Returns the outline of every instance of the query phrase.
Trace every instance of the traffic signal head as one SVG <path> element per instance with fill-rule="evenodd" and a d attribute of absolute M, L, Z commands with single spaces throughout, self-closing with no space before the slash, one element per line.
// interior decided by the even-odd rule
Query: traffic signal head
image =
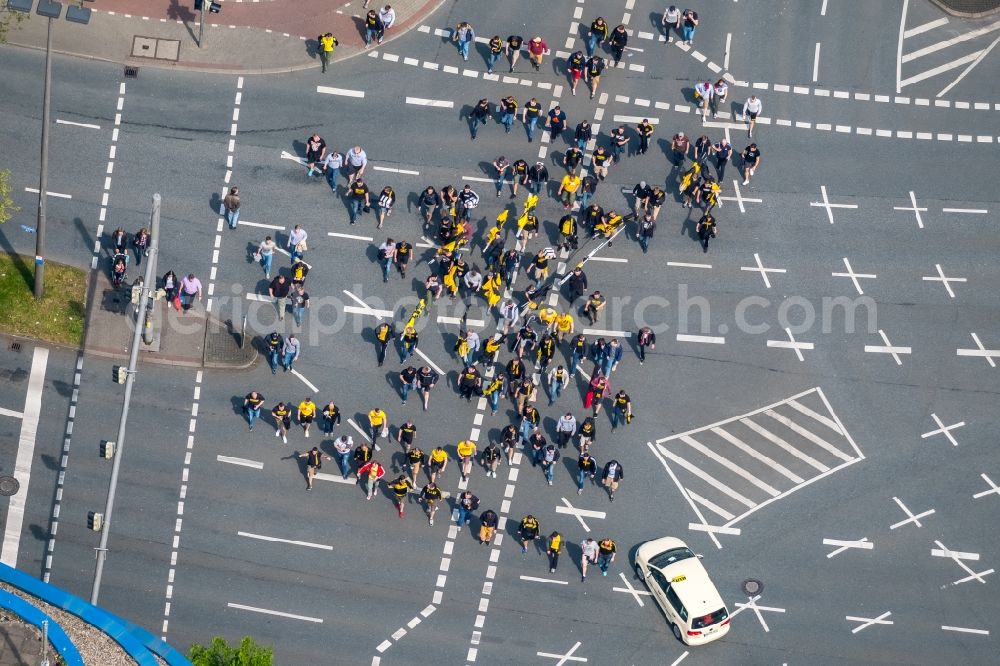
<path fill-rule="evenodd" d="M 127 369 L 123 366 L 113 366 L 113 380 L 119 384 L 123 384 L 126 382 L 127 374 Z"/>
<path fill-rule="evenodd" d="M 103 514 L 91 511 L 92 512 L 88 512 L 88 528 L 94 531 L 101 531 L 103 524 Z"/>
<path fill-rule="evenodd" d="M 100 454 L 102 458 L 109 459 L 113 458 L 115 453 L 116 443 L 113 441 L 102 440 L 100 444 Z"/>

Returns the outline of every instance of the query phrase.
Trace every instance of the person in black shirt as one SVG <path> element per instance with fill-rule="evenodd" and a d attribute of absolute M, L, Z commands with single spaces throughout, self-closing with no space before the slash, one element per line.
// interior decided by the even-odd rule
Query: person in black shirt
<path fill-rule="evenodd" d="M 493 74 L 495 65 L 504 49 L 504 43 L 499 35 L 494 35 L 490 40 L 488 46 L 490 50 L 487 62 L 487 74 Z"/>
<path fill-rule="evenodd" d="M 525 124 L 528 140 L 532 142 L 542 110 L 541 104 L 533 97 L 527 102 L 526 102 L 522 111 L 522 123 Z"/>
<path fill-rule="evenodd" d="M 614 59 L 614 67 L 618 66 L 628 42 L 628 34 L 625 27 L 622 23 L 614 29 L 608 39 Z"/>
<path fill-rule="evenodd" d="M 518 159 L 511 165 L 512 179 L 512 190 L 511 199 L 516 197 L 519 185 L 527 185 L 528 179 L 528 173 L 529 167 L 526 161 L 522 159 Z"/>
<path fill-rule="evenodd" d="M 629 138 L 626 133 L 626 127 L 623 125 L 611 131 L 612 156 L 615 163 L 620 162 L 623 155 L 627 157 Z"/>
<path fill-rule="evenodd" d="M 648 252 L 649 243 L 653 236 L 655 231 L 656 225 L 655 221 L 651 215 L 647 213 L 642 219 L 638 221 L 636 233 L 638 241 L 644 253 Z"/>
<path fill-rule="evenodd" d="M 249 426 L 249 431 L 253 430 L 254 421 L 260 416 L 261 407 L 264 401 L 264 396 L 256 391 L 252 391 L 245 396 L 244 403 L 244 410 Z"/>
<path fill-rule="evenodd" d="M 704 252 L 707 253 L 708 249 L 709 239 L 716 237 L 717 232 L 715 219 L 710 212 L 706 212 L 697 224 L 696 229 Z"/>
<path fill-rule="evenodd" d="M 275 301 L 279 320 L 283 320 L 284 318 L 288 297 L 290 290 L 290 284 L 284 275 L 277 275 L 271 282 L 269 286 L 269 294 Z"/>
<path fill-rule="evenodd" d="M 633 189 L 632 193 L 634 198 L 633 203 L 633 211 L 636 216 L 646 209 L 650 195 L 652 194 L 652 190 L 645 181 L 640 181 Z"/>
<path fill-rule="evenodd" d="M 637 127 L 637 132 L 639 136 L 640 144 L 638 151 L 639 154 L 646 154 L 648 151 L 650 138 L 654 131 L 654 127 L 645 117 Z"/>
<path fill-rule="evenodd" d="M 578 149 L 582 151 L 586 150 L 586 146 L 592 137 L 592 127 L 588 121 L 585 119 L 576 126 L 574 137 Z"/>
<path fill-rule="evenodd" d="M 488 99 L 482 98 L 476 105 L 470 113 L 471 127 L 470 129 L 472 141 L 476 139 L 479 125 L 485 125 L 488 121 L 490 116 L 489 103 Z"/>
<path fill-rule="evenodd" d="M 508 37 L 504 50 L 510 62 L 510 72 L 514 72 L 514 67 L 520 56 L 520 50 L 523 43 L 523 37 L 516 35 L 512 35 Z"/>
<path fill-rule="evenodd" d="M 605 60 L 598 55 L 595 55 L 587 61 L 585 77 L 591 89 L 590 98 L 593 99 L 598 89 L 601 75 L 605 67 Z"/>
<path fill-rule="evenodd" d="M 399 241 L 396 245 L 396 250 L 394 260 L 397 269 L 401 277 L 404 277 L 412 254 L 413 246 L 409 243 L 405 241 Z"/>
<path fill-rule="evenodd" d="M 548 124 L 550 131 L 550 141 L 555 142 L 566 128 L 567 118 L 565 113 L 558 104 L 548 112 Z"/>
<path fill-rule="evenodd" d="M 277 331 L 274 331 L 266 337 L 266 345 L 268 357 L 268 362 L 273 374 L 276 374 L 276 370 L 279 360 L 284 341 L 282 337 Z"/>
<path fill-rule="evenodd" d="M 544 186 L 547 182 L 549 176 L 547 170 L 543 162 L 539 161 L 534 165 L 528 169 L 528 189 L 535 194 L 539 194 Z"/>
<path fill-rule="evenodd" d="M 377 343 L 377 360 L 379 368 L 383 365 L 388 344 L 397 336 L 393 324 L 384 322 L 375 327 L 375 335 Z"/>
<path fill-rule="evenodd" d="M 349 187 L 350 209 L 350 224 L 354 225 L 358 216 L 363 210 L 367 212 L 370 208 L 370 193 L 368 187 L 361 178 L 357 178 Z"/>
<path fill-rule="evenodd" d="M 442 202 L 440 196 L 433 186 L 428 186 L 420 195 L 418 202 L 424 218 L 424 226 L 425 228 L 431 224 L 434 213 L 441 206 Z"/>
<path fill-rule="evenodd" d="M 655 349 L 656 339 L 655 334 L 650 327 L 644 327 L 639 330 L 637 337 L 638 352 L 640 364 L 644 364 L 646 353 L 646 348 Z"/>
<path fill-rule="evenodd" d="M 712 146 L 711 151 L 716 156 L 716 165 L 719 181 L 724 179 L 726 165 L 728 164 L 733 151 L 732 145 L 724 138 Z"/>
<path fill-rule="evenodd" d="M 752 143 L 742 152 L 742 157 L 744 178 L 743 185 L 748 185 L 751 177 L 755 174 L 755 169 L 759 167 L 761 159 L 761 153 L 756 144 Z"/>
<path fill-rule="evenodd" d="M 570 76 L 572 81 L 571 93 L 575 96 L 578 84 L 583 75 L 586 64 L 586 59 L 581 51 L 575 51 L 569 58 L 567 62 Z"/>
<path fill-rule="evenodd" d="M 401 383 L 400 391 L 402 399 L 402 403 L 406 404 L 407 398 L 410 390 L 416 386 L 417 370 L 412 366 L 408 366 L 402 370 L 399 376 Z"/>

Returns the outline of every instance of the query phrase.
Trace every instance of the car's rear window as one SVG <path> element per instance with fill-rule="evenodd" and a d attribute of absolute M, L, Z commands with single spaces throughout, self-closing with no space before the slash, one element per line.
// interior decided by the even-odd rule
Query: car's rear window
<path fill-rule="evenodd" d="M 657 568 L 662 569 L 679 561 L 686 559 L 695 557 L 695 555 L 688 547 L 678 547 L 666 551 L 650 558 L 649 563 Z"/>
<path fill-rule="evenodd" d="M 723 621 L 728 618 L 728 611 L 724 608 L 720 608 L 720 609 L 712 613 L 694 618 L 692 621 L 692 629 L 698 629 L 705 628 Z"/>

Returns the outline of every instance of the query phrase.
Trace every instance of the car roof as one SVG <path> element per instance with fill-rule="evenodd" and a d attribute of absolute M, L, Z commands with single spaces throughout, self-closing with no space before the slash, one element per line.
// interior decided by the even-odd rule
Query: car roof
<path fill-rule="evenodd" d="M 685 579 L 672 584 L 673 589 L 692 617 L 712 613 L 726 606 L 699 558 L 695 557 L 678 561 L 659 570 L 660 570 L 669 582 L 681 575 Z M 688 548 L 682 540 L 671 537 L 665 537 L 643 544 L 643 550 L 653 556 L 674 548 Z M 658 568 L 650 564 L 649 568 Z"/>

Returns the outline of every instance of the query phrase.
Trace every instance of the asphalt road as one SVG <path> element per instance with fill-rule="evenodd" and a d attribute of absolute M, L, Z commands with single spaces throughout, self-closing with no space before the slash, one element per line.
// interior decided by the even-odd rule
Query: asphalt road
<path fill-rule="evenodd" d="M 260 269 L 247 259 L 247 248 L 272 231 L 281 243 L 292 224 L 309 230 L 311 309 L 297 372 L 271 375 L 265 363 L 243 373 L 143 367 L 133 405 L 102 603 L 183 647 L 216 634 L 274 643 L 279 663 L 991 663 L 998 541 L 990 526 L 999 474 L 992 433 L 996 429 L 997 355 L 995 142 L 1000 139 L 992 55 L 942 93 L 966 65 L 920 76 L 990 44 L 990 32 L 955 41 L 989 23 L 952 20 L 920 30 L 939 16 L 929 3 L 907 3 L 902 54 L 927 51 L 896 66 L 901 6 L 869 3 L 858 10 L 834 1 L 805 12 L 718 2 L 698 9 L 703 17 L 692 50 L 658 42 L 649 16 L 662 7 L 628 3 L 634 50 L 591 101 L 582 87 L 571 97 L 557 52 L 536 74 L 522 61 L 516 83 L 484 79 L 482 58 L 465 63 L 436 31 L 471 19 L 480 36 L 530 29 L 544 35 L 555 53 L 574 24 L 602 14 L 615 26 L 622 18 L 622 3 L 588 2 L 551 9 L 530 4 L 457 2 L 384 52 L 339 64 L 331 73 L 244 78 L 146 71 L 119 91 L 118 69 L 57 59 L 53 115 L 102 127 L 59 126 L 51 189 L 74 197 L 53 199 L 52 257 L 88 266 L 101 208 L 110 145 L 116 154 L 104 229 L 142 225 L 152 191 L 164 195 L 162 271 L 196 272 L 210 289 L 214 314 L 238 320 L 246 313 L 255 334 L 295 330 L 290 318 L 276 325 L 272 306 L 246 297 L 265 290 Z M 560 102 L 572 125 L 584 117 L 601 124 L 600 144 L 618 116 L 655 118 L 654 149 L 612 168 L 596 199 L 621 211 L 632 202 L 620 192 L 639 180 L 668 187 L 656 235 L 647 254 L 627 234 L 585 266 L 592 285 L 609 296 L 608 314 L 588 337 L 655 326 L 659 344 L 639 367 L 630 339 L 612 383 L 631 394 L 637 419 L 614 434 L 603 411 L 594 457 L 621 459 L 627 476 L 614 504 L 596 486 L 577 494 L 567 456 L 552 487 L 526 459 L 494 480 L 476 470 L 468 488 L 508 519 L 501 545 L 481 546 L 440 516 L 433 527 L 414 503 L 400 521 L 384 496 L 368 503 L 355 485 L 320 480 L 306 493 L 301 462 L 291 454 L 331 442 L 294 431 L 287 447 L 265 425 L 248 434 L 238 406 L 252 387 L 267 397 L 267 405 L 312 396 L 337 401 L 345 420 L 338 431 L 362 438 L 346 419 L 362 425 L 369 408 L 383 406 L 394 426 L 412 417 L 419 443 L 449 447 L 477 431 L 482 445 L 513 419 L 510 403 L 495 417 L 459 400 L 448 380 L 436 387 L 428 413 L 396 395 L 396 356 L 376 368 L 371 327 L 358 302 L 394 312 L 411 309 L 416 281 L 426 276 L 429 249 L 404 280 L 378 281 L 375 247 L 385 236 L 421 240 L 412 194 L 426 186 L 486 179 L 492 158 L 546 161 L 556 179 L 565 144 L 528 141 L 519 123 L 509 136 L 495 123 L 471 143 L 462 111 L 483 96 Z M 679 174 L 665 160 L 676 131 L 703 133 L 689 96 L 696 81 L 717 77 L 710 63 L 732 72 L 731 115 L 751 90 L 762 98 L 768 122 L 757 125 L 763 163 L 748 187 L 729 167 L 718 233 L 706 254 L 693 238 L 694 215 L 672 200 Z M 86 597 L 97 535 L 86 530 L 86 510 L 102 504 L 110 465 L 96 457 L 96 442 L 114 432 L 120 393 L 108 383 L 109 362 L 86 358 L 51 581 Z M 631 572 L 631 553 L 640 542 L 666 534 L 680 536 L 703 556 L 730 612 L 738 612 L 727 637 L 708 646 L 685 650 Z M 302 142 L 315 129 L 341 152 L 360 142 L 371 160 L 368 181 L 374 192 L 391 183 L 400 197 L 385 230 L 370 215 L 351 228 L 346 203 L 282 153 L 301 154 Z M 37 144 L 37 55 L 5 48 L 1 135 L 21 204 L 29 211 Z M 557 528 L 570 544 L 556 574 L 531 550 L 524 558 L 515 542 L 516 521 L 527 512 L 539 517 L 544 535 Z M 577 545 L 586 535 L 614 537 L 622 551 L 608 576 L 579 581 Z M 459 363 L 452 352 L 457 325 L 425 318 L 419 349 L 453 381 Z M 243 195 L 242 220 L 271 226 L 218 227 L 218 192 L 237 183 Z M 550 407 L 538 399 L 547 431 L 561 414 L 583 412 L 582 381 Z M 482 197 L 479 233 L 510 200 L 495 201 L 493 184 L 469 181 Z M 548 234 L 529 250 L 555 241 L 554 222 L 563 214 L 553 197 L 539 204 Z M 713 140 L 728 132 L 738 150 L 748 143 L 740 124 L 706 128 Z M 396 445 L 383 440 L 379 458 L 393 473 L 402 461 Z M 20 250 L 32 237 L 7 224 L 3 237 Z M 743 594 L 748 578 L 764 583 L 760 600 Z M 460 317 L 464 308 L 442 303 L 436 316 Z M 123 97 L 119 137 L 113 140 L 117 99 Z M 443 485 L 454 493 L 459 476 L 449 468 Z M 40 573 L 40 557 L 21 567 Z"/>

